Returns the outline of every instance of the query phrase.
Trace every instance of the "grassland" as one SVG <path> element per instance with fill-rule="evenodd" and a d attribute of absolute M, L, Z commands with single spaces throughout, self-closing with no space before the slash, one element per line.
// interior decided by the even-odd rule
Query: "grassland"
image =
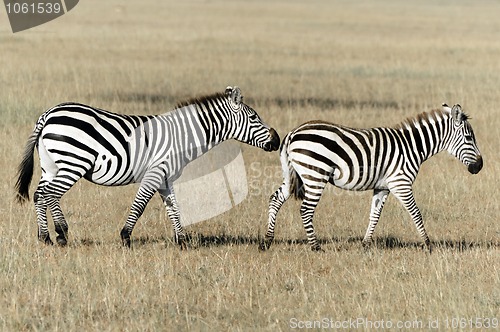
<path fill-rule="evenodd" d="M 497 195 L 500 170 L 500 61 L 498 4 L 491 1 L 418 1 L 220 2 L 137 1 L 127 5 L 115 0 L 103 2 L 83 1 L 67 15 L 47 24 L 15 35 L 10 32 L 5 12 L 0 9 L 0 147 L 2 231 L 0 237 L 0 329 L 6 331 L 44 331 L 97 330 L 101 331 L 176 330 L 288 330 L 306 321 L 328 319 L 336 321 L 366 319 L 360 330 L 383 320 L 410 322 L 427 331 L 430 319 L 438 322 L 440 330 L 451 330 L 445 319 L 500 318 L 500 209 Z M 485 163 L 482 172 L 472 177 L 460 163 L 444 153 L 425 162 L 413 188 L 435 250 L 430 256 L 417 248 L 419 237 L 408 215 L 391 196 L 375 233 L 376 245 L 369 253 L 362 250 L 360 242 L 367 224 L 371 194 L 328 190 L 315 214 L 315 227 L 326 253 L 310 253 L 295 201 L 288 201 L 279 214 L 276 241 L 270 251 L 260 253 L 256 246 L 265 231 L 268 196 L 281 184 L 278 155 L 242 145 L 249 184 L 249 199 L 227 213 L 187 228 L 193 235 L 192 250 L 180 251 L 171 241 L 172 229 L 159 199 L 154 197 L 134 231 L 132 251 L 120 247 L 119 234 L 137 187 L 104 188 L 81 181 L 61 201 L 70 225 L 70 244 L 65 248 L 45 246 L 37 242 L 34 206 L 14 203 L 15 172 L 27 137 L 41 111 L 62 101 L 73 100 L 124 113 L 152 114 L 171 109 L 179 100 L 222 90 L 228 85 L 240 85 L 247 101 L 282 135 L 307 119 L 322 119 L 359 127 L 394 125 L 406 117 L 438 106 L 443 102 L 460 103 L 469 114 Z M 469 325 L 455 330 L 472 330 Z"/>

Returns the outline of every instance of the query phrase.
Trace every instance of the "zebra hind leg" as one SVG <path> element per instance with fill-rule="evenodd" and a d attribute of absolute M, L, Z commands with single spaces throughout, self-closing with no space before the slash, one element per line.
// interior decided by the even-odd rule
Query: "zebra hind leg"
<path fill-rule="evenodd" d="M 60 205 L 60 197 L 54 196 L 50 196 L 45 199 L 50 210 L 53 218 L 56 233 L 57 233 L 56 241 L 59 245 L 64 246 L 67 244 L 68 234 L 68 225 L 62 212 Z"/>
<path fill-rule="evenodd" d="M 268 227 L 264 240 L 260 242 L 259 248 L 262 252 L 270 248 L 271 244 L 274 239 L 274 235 L 276 219 L 278 213 L 284 202 L 288 199 L 290 195 L 289 190 L 289 185 L 283 183 L 280 187 L 270 198 L 269 206 Z"/>
<path fill-rule="evenodd" d="M 61 208 L 60 205 L 60 198 L 84 175 L 77 173 L 73 170 L 60 169 L 57 173 L 55 177 L 46 183 L 40 193 L 38 189 L 36 201 L 37 213 L 39 213 L 39 238 L 46 243 L 52 242 L 48 236 L 48 231 L 46 228 L 46 220 L 45 211 L 48 206 L 51 213 L 57 235 L 56 240 L 59 245 L 63 246 L 67 245 L 68 226 Z"/>
<path fill-rule="evenodd" d="M 315 182 L 313 186 L 308 184 L 304 183 L 305 195 L 300 208 L 300 212 L 304 228 L 307 234 L 308 242 L 311 247 L 312 251 L 323 251 L 318 241 L 314 230 L 313 223 L 313 217 L 316 207 L 319 202 L 328 179 L 324 179 L 324 181 L 319 182 Z"/>
<path fill-rule="evenodd" d="M 168 185 L 166 189 L 160 189 L 159 192 L 162 199 L 166 208 L 168 217 L 171 220 L 174 231 L 174 240 L 177 245 L 179 245 L 181 250 L 187 249 L 187 240 L 185 232 L 180 222 L 180 211 L 174 193 L 173 186 Z"/>
<path fill-rule="evenodd" d="M 33 196 L 34 198 L 34 203 L 37 216 L 38 233 L 38 237 L 39 241 L 49 245 L 53 245 L 48 229 L 47 214 L 47 205 L 45 202 L 42 194 L 44 186 L 46 185 L 46 180 L 41 179 L 39 184 Z"/>
<path fill-rule="evenodd" d="M 321 247 L 317 239 L 314 229 L 313 222 L 313 218 L 314 212 L 318 202 L 313 202 L 304 200 L 301 205 L 300 212 L 303 223 L 303 225 L 307 235 L 308 241 L 312 251 L 325 251 Z"/>

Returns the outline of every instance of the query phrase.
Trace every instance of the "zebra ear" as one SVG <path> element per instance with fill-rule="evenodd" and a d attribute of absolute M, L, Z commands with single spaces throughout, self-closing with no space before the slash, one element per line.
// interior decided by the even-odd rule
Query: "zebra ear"
<path fill-rule="evenodd" d="M 236 86 L 233 88 L 229 86 L 226 89 L 225 94 L 229 96 L 231 100 L 234 104 L 235 106 L 239 106 L 243 99 L 240 88 Z"/>
<path fill-rule="evenodd" d="M 451 114 L 454 120 L 458 123 L 464 121 L 468 119 L 468 117 L 462 110 L 461 106 L 458 103 L 451 108 Z"/>

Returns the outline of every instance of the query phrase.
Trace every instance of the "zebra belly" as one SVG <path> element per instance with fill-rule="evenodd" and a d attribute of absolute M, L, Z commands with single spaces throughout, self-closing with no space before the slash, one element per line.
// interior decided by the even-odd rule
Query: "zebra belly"
<path fill-rule="evenodd" d="M 346 182 L 332 177 L 332 178 L 329 179 L 329 183 L 337 187 L 345 190 L 358 191 L 362 191 L 376 189 L 387 189 L 387 185 L 380 183 L 363 183 L 359 184 Z"/>
<path fill-rule="evenodd" d="M 334 175 L 330 177 L 329 182 L 333 185 L 337 187 L 345 190 L 362 191 L 366 190 L 375 189 L 374 188 L 373 184 L 364 182 L 359 183 L 355 181 L 349 181 L 349 178 L 342 177 L 342 178 L 337 177 Z M 336 172 L 333 173 L 335 174 Z"/>
<path fill-rule="evenodd" d="M 96 159 L 92 168 L 86 173 L 84 177 L 91 182 L 101 185 L 110 186 L 117 186 L 129 184 L 135 182 L 135 180 L 127 166 L 127 160 L 123 158 L 108 154 L 99 154 Z"/>
<path fill-rule="evenodd" d="M 357 164 L 353 165 L 347 161 L 356 160 L 353 158 L 349 160 L 346 158 L 342 158 L 335 153 L 328 151 L 322 151 L 327 159 L 328 158 L 331 168 L 330 175 L 328 182 L 339 188 L 347 190 L 366 190 L 371 189 L 370 176 L 367 172 L 367 168 L 362 164 Z"/>
<path fill-rule="evenodd" d="M 342 189 L 356 191 L 362 191 L 376 189 L 387 189 L 386 177 L 382 174 L 380 174 L 381 168 L 378 166 L 367 165 L 363 164 L 349 165 L 343 159 L 335 157 L 331 159 L 335 166 L 328 181 L 335 186 Z"/>

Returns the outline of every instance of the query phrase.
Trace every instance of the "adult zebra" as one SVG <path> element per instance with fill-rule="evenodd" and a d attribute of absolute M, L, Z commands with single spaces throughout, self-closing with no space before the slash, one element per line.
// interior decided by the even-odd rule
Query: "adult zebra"
<path fill-rule="evenodd" d="M 176 243 L 185 247 L 185 234 L 179 219 L 179 210 L 173 190 L 173 183 L 180 175 L 184 166 L 221 142 L 230 138 L 270 151 L 278 150 L 280 140 L 276 131 L 265 124 L 254 110 L 243 102 L 239 87 L 229 87 L 223 92 L 182 103 L 173 111 L 161 115 L 137 116 L 122 115 L 76 103 L 66 103 L 55 106 L 41 115 L 28 141 L 19 170 L 19 175 L 16 185 L 19 202 L 29 200 L 28 192 L 33 173 L 33 161 L 34 147 L 38 148 L 42 174 L 40 182 L 34 194 L 34 200 L 37 216 L 39 240 L 52 245 L 48 229 L 46 212 L 48 207 L 52 215 L 57 235 L 57 244 L 66 245 L 68 228 L 60 206 L 60 199 L 82 176 L 93 183 L 110 186 L 118 186 L 134 183 L 141 183 L 133 202 L 126 222 L 121 232 L 123 245 L 130 246 L 130 236 L 135 225 L 152 196 L 158 191 L 162 199 L 174 229 Z"/>
<path fill-rule="evenodd" d="M 343 189 L 359 191 L 373 189 L 373 194 L 369 225 L 363 240 L 363 245 L 369 245 L 387 196 L 390 192 L 399 200 L 409 213 L 426 247 L 430 250 L 430 242 L 425 230 L 421 214 L 415 202 L 412 190 L 412 186 L 421 164 L 427 159 L 445 149 L 467 166 L 470 173 L 475 174 L 481 170 L 483 163 L 468 117 L 458 104 L 451 108 L 443 103 L 443 109 L 421 114 L 404 122 L 393 128 L 355 129 L 319 121 L 308 122 L 291 131 L 283 140 L 280 152 L 284 182 L 270 198 L 268 226 L 264 241 L 260 245 L 261 250 L 267 250 L 274 238 L 276 216 L 283 203 L 288 199 L 291 194 L 302 201 L 300 211 L 303 224 L 312 250 L 321 250 L 313 228 L 313 215 L 327 182 Z"/>

